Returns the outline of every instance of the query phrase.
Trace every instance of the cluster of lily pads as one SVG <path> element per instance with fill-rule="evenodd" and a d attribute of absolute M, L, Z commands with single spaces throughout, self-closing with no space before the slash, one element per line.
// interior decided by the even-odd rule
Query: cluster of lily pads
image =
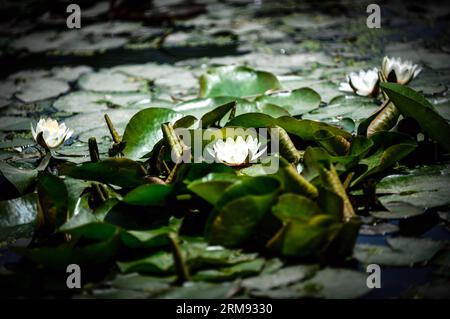
<path fill-rule="evenodd" d="M 51 119 L 41 119 L 31 131 L 42 153 L 42 157 L 34 170 L 19 169 L 9 164 L 1 163 L 1 172 L 21 196 L 0 203 L 2 210 L 1 226 L 3 240 L 13 234 L 31 232 L 33 239 L 27 248 L 15 249 L 36 264 L 63 270 L 68 264 L 76 263 L 86 267 L 100 265 L 116 267 L 123 272 L 140 272 L 157 275 L 176 274 L 178 280 L 205 280 L 209 274 L 203 269 L 211 267 L 248 266 L 254 272 L 261 270 L 264 263 L 253 254 L 282 257 L 290 261 L 339 263 L 351 256 L 361 223 L 358 216 L 380 206 L 375 193 L 376 182 L 390 169 L 416 151 L 420 133 L 434 145 L 437 153 L 449 152 L 450 126 L 423 96 L 405 85 L 421 71 L 418 66 L 401 60 L 385 58 L 382 69 L 350 74 L 346 85 L 340 86 L 359 95 L 378 97 L 380 91 L 383 102 L 377 111 L 359 124 L 357 134 L 352 134 L 342 127 L 290 115 L 288 111 L 296 108 L 297 104 L 320 103 L 320 97 L 313 89 L 303 88 L 290 91 L 283 90 L 275 75 L 241 66 L 227 66 L 210 69 L 200 77 L 200 96 L 208 107 L 215 107 L 197 118 L 167 108 L 151 107 L 141 110 L 130 119 L 122 136 L 118 133 L 109 116 L 104 116 L 113 141 L 107 156 L 101 158 L 95 138 L 89 139 L 89 156 L 85 162 L 77 164 L 54 157 L 57 148 L 77 132 Z M 266 149 L 260 147 L 262 142 L 250 136 L 227 136 L 219 140 L 202 140 L 202 148 L 213 145 L 206 151 L 217 159 L 215 163 L 187 163 L 174 160 L 172 154 L 187 148 L 176 132 L 176 128 L 184 128 L 193 134 L 228 128 L 276 128 L 280 146 L 279 152 L 271 155 L 279 160 L 280 166 L 277 172 L 270 172 L 265 163 L 253 163 Z M 25 220 L 32 221 L 32 229 L 24 229 Z M 407 120 L 415 125 L 399 125 Z M 355 196 L 358 190 L 365 196 Z M 245 274 L 245 267 L 238 272 Z"/>

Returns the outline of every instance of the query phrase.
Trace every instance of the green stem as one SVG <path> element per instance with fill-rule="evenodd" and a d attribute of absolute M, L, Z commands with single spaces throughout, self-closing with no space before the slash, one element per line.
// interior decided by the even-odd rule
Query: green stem
<path fill-rule="evenodd" d="M 169 237 L 170 244 L 171 246 L 175 265 L 178 277 L 177 278 L 177 284 L 182 284 L 185 282 L 190 280 L 190 276 L 188 267 L 186 263 L 180 247 L 178 241 L 178 236 L 174 233 L 170 233 L 168 237 Z"/>
<path fill-rule="evenodd" d="M 96 162 L 100 161 L 100 159 L 98 147 L 95 136 L 88 139 L 89 153 L 91 161 L 92 162 Z"/>
<path fill-rule="evenodd" d="M 108 114 L 105 114 L 104 117 L 110 133 L 114 142 L 117 144 L 118 144 L 121 142 L 121 138 L 114 126 Z"/>

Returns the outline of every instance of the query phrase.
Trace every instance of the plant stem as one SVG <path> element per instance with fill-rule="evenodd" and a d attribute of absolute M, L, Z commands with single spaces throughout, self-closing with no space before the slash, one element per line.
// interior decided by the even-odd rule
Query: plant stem
<path fill-rule="evenodd" d="M 121 138 L 114 126 L 108 114 L 105 114 L 104 117 L 107 124 L 108 128 L 113 140 L 116 144 L 119 144 L 121 142 Z"/>
<path fill-rule="evenodd" d="M 96 162 L 100 161 L 100 159 L 98 147 L 95 137 L 91 137 L 88 141 L 89 151 L 91 162 Z"/>
<path fill-rule="evenodd" d="M 173 256 L 176 269 L 178 275 L 177 280 L 177 284 L 182 284 L 185 282 L 190 280 L 190 276 L 188 267 L 186 264 L 179 245 L 178 240 L 178 236 L 174 233 L 170 233 L 168 237 L 169 237 L 170 244 L 172 249 Z"/>

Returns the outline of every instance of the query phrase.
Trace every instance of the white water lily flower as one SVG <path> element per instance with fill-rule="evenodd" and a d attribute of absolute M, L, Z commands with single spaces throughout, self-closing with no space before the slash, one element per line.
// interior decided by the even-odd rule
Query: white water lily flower
<path fill-rule="evenodd" d="M 347 82 L 341 83 L 339 89 L 340 91 L 349 92 L 353 92 L 361 96 L 374 96 L 378 93 L 379 87 L 379 83 L 378 70 L 379 69 L 375 68 L 367 71 L 362 70 L 358 72 L 351 72 L 347 77 Z"/>
<path fill-rule="evenodd" d="M 410 61 L 406 60 L 402 61 L 401 58 L 391 58 L 384 56 L 382 64 L 382 71 L 384 76 L 388 82 L 395 82 L 404 85 L 408 83 L 418 75 L 422 70 L 421 66 L 414 64 Z"/>
<path fill-rule="evenodd" d="M 35 130 L 31 124 L 31 129 L 33 137 L 38 143 L 37 136 L 42 132 L 42 136 L 45 143 L 49 148 L 55 148 L 59 146 L 73 134 L 73 131 L 66 127 L 65 123 L 59 124 L 57 120 L 52 119 L 48 118 L 48 119 L 41 118 L 37 124 Z"/>
<path fill-rule="evenodd" d="M 245 141 L 242 136 L 238 136 L 235 141 L 233 138 L 229 137 L 224 142 L 222 139 L 218 139 L 212 146 L 207 148 L 207 150 L 216 160 L 225 164 L 229 166 L 239 166 L 244 164 L 249 161 L 253 161 L 260 157 L 265 151 L 266 147 L 259 151 L 261 144 L 258 139 L 251 136 L 248 136 Z"/>

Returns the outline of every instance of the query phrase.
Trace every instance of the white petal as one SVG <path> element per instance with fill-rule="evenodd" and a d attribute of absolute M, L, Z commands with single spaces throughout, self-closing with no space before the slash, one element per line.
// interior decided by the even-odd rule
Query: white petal
<path fill-rule="evenodd" d="M 349 92 L 353 93 L 354 92 L 349 83 L 347 82 L 341 82 L 339 87 L 339 91 L 345 92 Z"/>
<path fill-rule="evenodd" d="M 34 129 L 32 124 L 30 124 L 31 128 L 31 132 L 34 140 L 36 141 L 37 139 L 37 134 L 35 130 L 36 129 Z"/>

